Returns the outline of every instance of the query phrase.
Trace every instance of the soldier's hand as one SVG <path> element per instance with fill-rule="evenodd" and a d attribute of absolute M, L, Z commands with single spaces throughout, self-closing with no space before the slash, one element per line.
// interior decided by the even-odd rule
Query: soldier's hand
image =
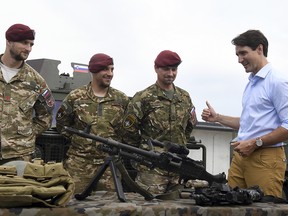
<path fill-rule="evenodd" d="M 201 116 L 204 121 L 215 122 L 217 121 L 217 114 L 214 109 L 209 103 L 210 102 L 206 101 L 207 108 L 203 109 Z"/>

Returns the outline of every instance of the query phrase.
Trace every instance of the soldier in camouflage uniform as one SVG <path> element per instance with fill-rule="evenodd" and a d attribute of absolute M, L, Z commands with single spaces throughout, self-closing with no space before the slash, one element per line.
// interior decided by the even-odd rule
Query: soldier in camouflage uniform
<path fill-rule="evenodd" d="M 97 150 L 98 143 L 90 139 L 87 139 L 74 134 L 67 133 L 62 126 L 72 127 L 81 130 L 85 129 L 89 125 L 92 127 L 90 133 L 106 138 L 111 138 L 120 141 L 120 139 L 115 132 L 116 128 L 120 126 L 124 111 L 128 103 L 129 99 L 124 93 L 111 87 L 110 84 L 113 77 L 113 69 L 114 71 L 113 59 L 108 55 L 99 53 L 94 55 L 90 60 L 88 68 L 92 75 L 92 82 L 84 86 L 74 90 L 66 97 L 57 113 L 56 120 L 56 126 L 59 132 L 71 140 L 71 144 L 67 153 L 68 158 L 64 161 L 64 165 L 75 181 L 76 187 L 75 193 L 82 192 L 95 174 L 103 164 L 107 154 Z M 97 185 L 97 190 L 113 190 L 115 189 L 113 180 L 110 169 L 107 169 L 100 180 Z"/>
<path fill-rule="evenodd" d="M 4 54 L 0 55 L 1 62 L 0 63 L 0 125 L 1 146 L 0 153 L 0 165 L 13 160 L 21 160 L 30 161 L 35 150 L 35 142 L 36 136 L 48 129 L 51 125 L 52 119 L 52 113 L 54 106 L 54 101 L 51 92 L 46 83 L 39 73 L 29 66 L 25 61 L 28 57 L 34 44 L 35 32 L 27 26 L 22 24 L 14 24 L 6 32 L 6 48 Z"/>
<path fill-rule="evenodd" d="M 125 115 L 123 125 L 123 136 L 124 142 L 134 145 L 139 145 L 140 148 L 146 148 L 148 139 L 152 138 L 164 142 L 170 142 L 177 143 L 181 145 L 185 145 L 189 139 L 194 125 L 196 124 L 196 117 L 195 110 L 188 92 L 172 84 L 176 78 L 178 66 L 181 62 L 181 60 L 177 53 L 168 50 L 164 50 L 156 58 L 154 67 L 157 74 L 157 82 L 145 89 L 135 94 L 128 106 Z M 146 167 L 137 165 L 138 173 L 135 181 L 142 187 L 155 194 L 159 194 L 167 192 L 177 184 L 178 178 L 177 176 L 159 169 L 150 170 Z M 155 147 L 155 150 L 162 152 L 164 150 L 159 147 Z"/>

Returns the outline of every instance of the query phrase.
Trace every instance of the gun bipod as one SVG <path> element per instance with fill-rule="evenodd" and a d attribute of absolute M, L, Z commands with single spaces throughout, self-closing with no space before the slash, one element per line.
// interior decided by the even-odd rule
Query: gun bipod
<path fill-rule="evenodd" d="M 110 156 L 105 159 L 104 163 L 97 172 L 96 174 L 90 182 L 83 192 L 79 194 L 75 194 L 75 198 L 78 200 L 83 200 L 88 196 L 92 194 L 90 193 L 94 190 L 93 189 L 97 188 L 97 184 L 101 178 L 108 167 L 110 167 L 114 183 L 118 198 L 121 202 L 126 202 L 126 199 L 124 194 L 123 189 L 120 178 L 117 174 L 117 168 L 115 167 L 114 160 L 114 156 Z"/>

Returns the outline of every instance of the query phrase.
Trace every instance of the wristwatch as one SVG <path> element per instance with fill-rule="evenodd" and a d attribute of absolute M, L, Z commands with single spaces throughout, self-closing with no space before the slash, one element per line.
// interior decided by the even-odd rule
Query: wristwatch
<path fill-rule="evenodd" d="M 259 137 L 257 138 L 256 139 L 256 144 L 259 148 L 260 147 L 263 145 L 263 142 L 261 138 Z"/>

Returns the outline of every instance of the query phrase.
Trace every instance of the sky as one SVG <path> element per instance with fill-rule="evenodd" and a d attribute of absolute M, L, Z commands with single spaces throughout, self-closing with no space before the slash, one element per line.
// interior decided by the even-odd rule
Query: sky
<path fill-rule="evenodd" d="M 2 54 L 5 49 L 5 32 L 12 25 L 16 23 L 22 23 L 29 26 L 36 31 L 35 45 L 28 59 L 53 59 L 62 61 L 58 68 L 61 73 L 72 73 L 71 62 L 88 64 L 90 57 L 97 53 L 105 53 L 114 58 L 114 77 L 111 85 L 130 96 L 154 83 L 156 79 L 156 74 L 153 67 L 156 56 L 163 50 L 171 50 L 178 53 L 183 61 L 178 68 L 178 74 L 174 84 L 189 92 L 199 120 L 201 121 L 201 112 L 206 106 L 204 101 L 209 101 L 217 112 L 226 115 L 237 116 L 241 115 L 241 105 L 242 93 L 249 77 L 235 55 L 235 47 L 230 43 L 233 38 L 249 29 L 257 29 L 263 32 L 268 39 L 269 43 L 268 59 L 281 73 L 288 74 L 288 27 L 287 23 L 288 17 L 288 1 L 283 0 L 171 0 L 51 0 L 16 0 L 1 2 L 0 46 Z"/>

